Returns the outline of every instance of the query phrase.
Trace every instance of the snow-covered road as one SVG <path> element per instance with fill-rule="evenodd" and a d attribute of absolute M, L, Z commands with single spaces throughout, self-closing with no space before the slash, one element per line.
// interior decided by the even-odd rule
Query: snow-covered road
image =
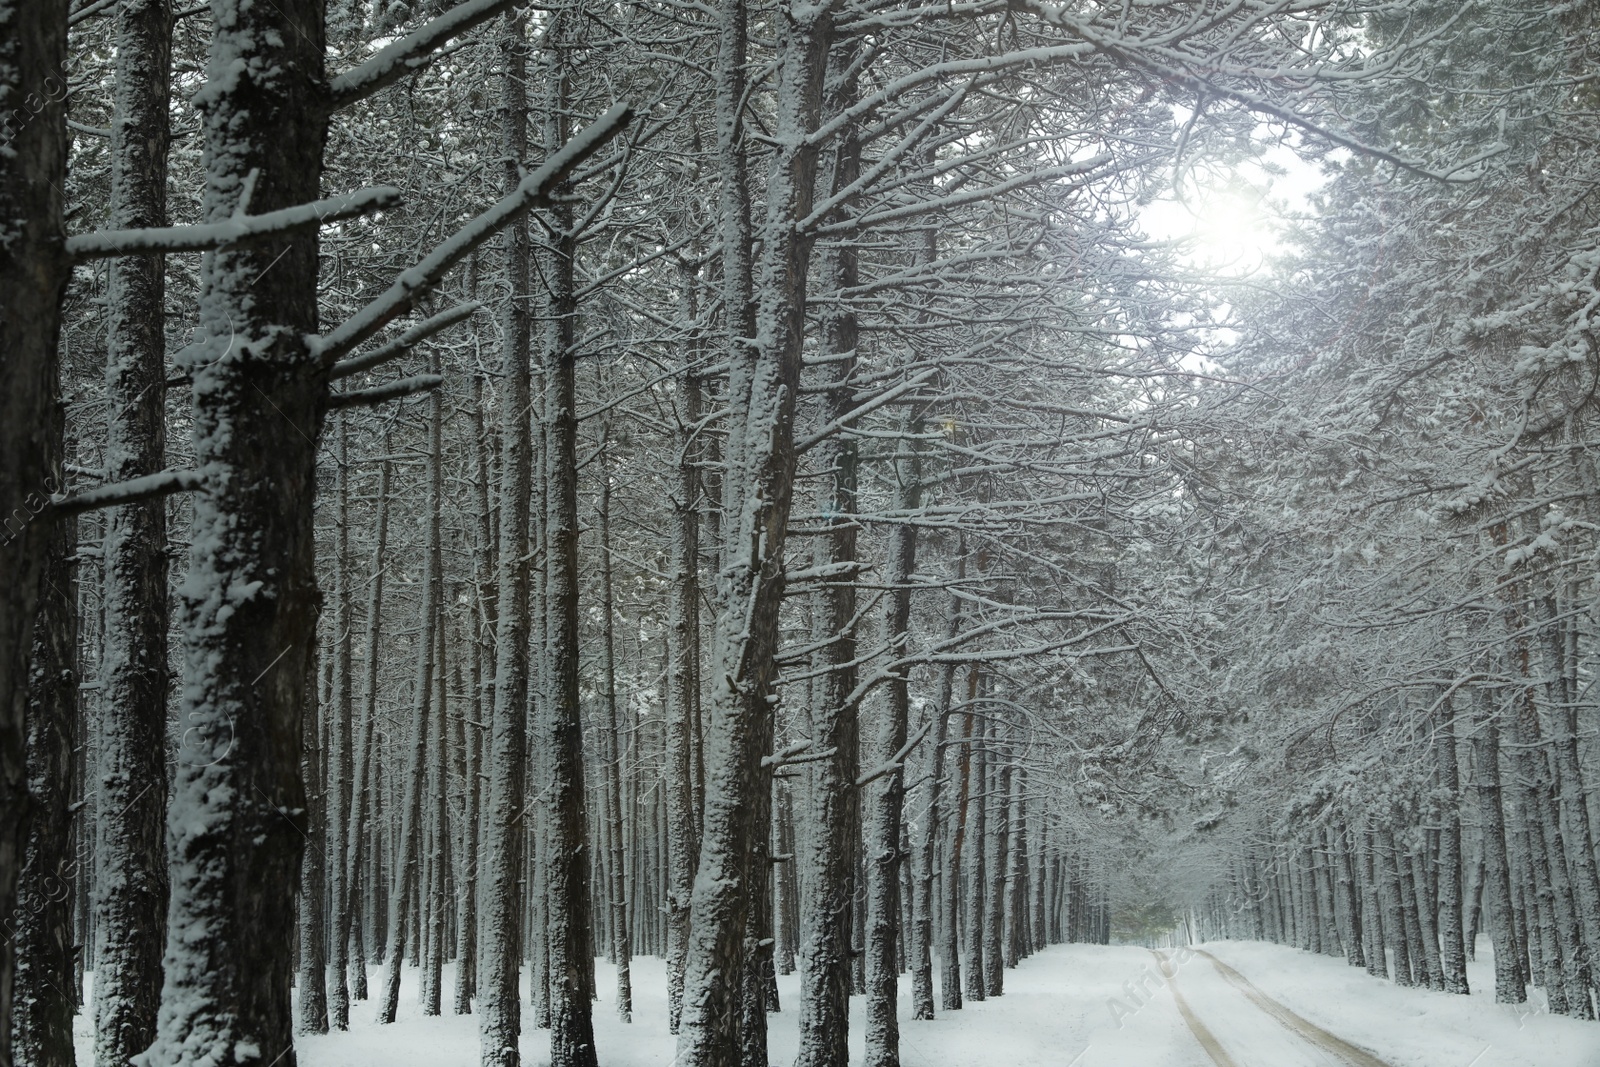
<path fill-rule="evenodd" d="M 1492 1002 L 1492 964 L 1484 944 L 1468 972 L 1478 992 L 1470 997 L 1396 987 L 1332 959 L 1259 942 L 1220 942 L 1204 949 L 1239 976 L 1235 982 L 1204 953 L 1166 953 L 1165 965 L 1143 947 L 1071 945 L 1048 948 L 1005 973 L 1006 994 L 924 1022 L 902 1013 L 902 1067 L 1285 1067 L 1600 1067 L 1600 1026 Z M 297 1049 L 302 1067 L 473 1067 L 478 1061 L 477 1019 L 467 1016 L 422 1017 L 416 1002 L 416 972 L 406 974 L 397 1023 L 383 1027 L 373 1021 L 373 1002 L 355 1004 L 351 1032 L 299 1038 Z M 607 1067 L 672 1067 L 675 1041 L 666 1029 L 665 976 L 661 960 L 644 957 L 634 961 L 635 1012 L 633 1025 L 620 1024 L 611 1010 L 614 970 L 602 964 L 595 1017 L 599 1059 Z M 792 1065 L 796 1049 L 798 978 L 791 975 L 779 979 L 784 1010 L 769 1017 L 772 1067 Z M 1284 1017 L 1330 1034 L 1374 1056 L 1370 1063 L 1335 1053 L 1293 1032 Z M 534 1030 L 522 1038 L 525 1064 L 548 1063 L 546 1034 Z M 87 1013 L 78 1017 L 79 1064 L 92 1064 Z M 1215 1042 L 1209 1053 L 1182 1014 L 1178 998 Z M 1239 987 L 1242 981 L 1284 1014 L 1278 1018 Z M 858 1027 L 851 1035 L 852 1058 L 858 1063 L 864 1051 Z M 863 1004 L 855 997 L 851 1017 L 861 1019 Z M 909 1001 L 909 981 L 902 986 L 902 1006 Z"/>

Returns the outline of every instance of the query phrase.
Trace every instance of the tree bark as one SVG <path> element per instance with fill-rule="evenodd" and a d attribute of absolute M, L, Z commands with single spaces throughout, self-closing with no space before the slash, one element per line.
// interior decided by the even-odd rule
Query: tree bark
<path fill-rule="evenodd" d="M 192 380 L 195 467 L 208 475 L 194 495 L 189 574 L 179 589 L 186 662 L 180 728 L 184 733 L 169 818 L 169 856 L 173 874 L 162 1004 L 150 1061 L 174 1067 L 258 1059 L 293 1067 L 290 957 L 306 806 L 298 759 L 304 684 L 317 618 L 313 513 L 318 443 L 329 392 L 327 366 L 307 348 L 317 331 L 318 233 L 313 229 L 209 253 L 202 260 L 199 318 L 206 340 L 189 348 L 177 367 Z M 277 3 L 220 9 L 209 57 L 210 68 L 253 72 L 213 82 L 201 100 L 207 171 L 202 213 L 207 223 L 309 203 L 318 199 L 326 123 L 322 0 L 281 0 Z"/>
<path fill-rule="evenodd" d="M 306 692 L 301 745 L 301 771 L 306 790 L 306 828 L 299 889 L 298 916 L 299 965 L 297 979 L 296 1032 L 304 1035 L 329 1032 L 328 1006 L 325 979 L 325 923 L 324 918 L 326 793 L 322 771 L 323 761 L 318 684 L 318 654 L 313 647 L 305 683 Z"/>
<path fill-rule="evenodd" d="M 73 881 L 80 875 L 72 848 L 72 757 L 78 742 L 78 590 L 76 574 L 77 520 L 66 517 L 51 524 L 34 632 L 28 694 L 26 759 L 31 795 L 26 824 L 26 846 L 10 938 L 16 955 L 15 1004 L 12 1026 L 15 1062 L 26 1067 L 75 1067 L 72 1020 L 76 1007 L 72 928 Z M 61 478 L 64 405 L 56 404 L 51 424 L 51 469 Z"/>
<path fill-rule="evenodd" d="M 155 499 L 111 510 L 104 543 L 105 583 L 96 805 L 95 950 L 95 1059 L 99 1067 L 120 1067 L 154 1039 L 161 992 L 168 890 L 165 824 L 167 797 L 168 592 L 165 499 Z M 114 258 L 108 266 L 106 399 L 108 411 L 106 465 L 108 480 L 123 481 L 157 473 L 165 467 L 165 265 L 163 256 Z M 112 225 L 121 228 L 166 226 L 171 26 L 170 0 L 124 0 L 117 9 L 116 101 L 112 120 Z"/>
<path fill-rule="evenodd" d="M 890 661 L 881 704 L 873 773 L 890 768 L 868 787 L 867 879 L 868 893 L 866 957 L 867 985 L 865 1063 L 871 1067 L 899 1067 L 899 1054 L 897 945 L 900 937 L 900 878 L 903 860 L 902 841 L 906 748 L 910 713 L 909 668 L 902 662 L 910 653 L 911 581 L 916 567 L 917 533 L 916 526 L 904 522 L 891 529 L 885 579 L 890 588 L 884 622 L 884 633 Z M 896 510 L 904 514 L 915 513 L 921 502 L 921 471 L 914 450 L 909 458 L 896 463 Z M 912 418 L 909 429 L 913 438 L 919 426 Z"/>
<path fill-rule="evenodd" d="M 534 720 L 545 776 L 540 789 L 547 809 L 543 853 L 550 998 L 552 1067 L 594 1067 L 596 1060 L 591 1011 L 594 982 L 592 951 L 589 942 L 591 898 L 587 808 L 579 695 L 579 603 L 575 351 L 577 241 L 571 209 L 559 202 L 540 216 L 548 232 L 537 248 L 538 268 L 545 287 L 542 352 L 547 382 L 546 545 L 548 692 Z M 545 32 L 547 101 L 544 110 L 544 145 L 548 154 L 567 141 L 569 39 L 581 16 L 575 6 L 556 10 Z"/>
<path fill-rule="evenodd" d="M 528 829 L 525 820 L 526 711 L 529 697 L 530 589 L 530 506 L 532 470 L 529 292 L 529 239 L 526 225 L 508 227 L 504 237 L 508 283 L 502 324 L 501 437 L 503 456 L 500 472 L 497 618 L 494 698 L 485 763 L 489 786 L 481 879 L 480 990 L 481 1067 L 518 1067 L 521 1026 L 518 976 L 521 953 L 523 840 Z M 527 47 L 525 20 L 518 16 L 503 28 L 500 39 L 502 151 L 506 190 L 520 181 L 519 164 L 527 155 Z"/>
<path fill-rule="evenodd" d="M 29 805 L 25 732 L 28 670 L 43 563 L 51 543 L 50 519 L 42 516 L 51 494 L 65 489 L 49 463 L 61 298 L 71 270 L 64 248 L 65 133 L 67 0 L 40 0 L 0 7 L 0 144 L 0 239 L 7 253 L 0 257 L 0 457 L 0 584 L 9 592 L 5 610 L 0 610 L 0 916 L 14 913 L 17 877 L 23 863 Z M 11 1063 L 14 943 L 0 939 L 0 1064 Z"/>

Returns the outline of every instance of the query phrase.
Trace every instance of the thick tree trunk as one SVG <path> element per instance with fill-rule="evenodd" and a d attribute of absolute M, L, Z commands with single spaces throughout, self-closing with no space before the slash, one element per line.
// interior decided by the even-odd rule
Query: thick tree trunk
<path fill-rule="evenodd" d="M 65 488 L 49 464 L 61 298 L 71 270 L 62 245 L 64 203 L 67 0 L 37 0 L 0 6 L 0 138 L 6 146 L 0 157 L 0 313 L 0 489 L 0 582 L 9 597 L 0 615 L 0 916 L 14 913 L 17 880 L 24 858 L 29 804 L 25 729 L 28 673 L 42 565 L 51 542 L 50 519 L 41 517 L 51 495 Z M 0 1064 L 11 1063 L 14 942 L 0 938 Z"/>
<path fill-rule="evenodd" d="M 293 1067 L 290 958 L 306 803 L 298 758 L 305 676 L 316 624 L 313 505 L 319 436 L 328 396 L 327 366 L 307 349 L 317 330 L 317 232 L 313 229 L 207 254 L 201 264 L 200 322 L 207 340 L 190 348 L 178 367 L 192 379 L 195 468 L 207 473 L 204 486 L 193 494 L 191 566 L 180 591 L 185 667 L 180 729 L 184 732 L 168 825 L 172 888 L 161 1012 L 149 1061 L 175 1067 L 259 1059 Z M 209 51 L 211 69 L 251 72 L 213 82 L 201 100 L 207 172 L 202 216 L 208 223 L 312 202 L 319 196 L 325 123 L 323 0 L 280 0 L 275 4 L 221 8 Z"/>
<path fill-rule="evenodd" d="M 104 543 L 105 589 L 96 803 L 95 952 L 95 1058 L 100 1067 L 121 1067 L 153 1041 L 160 999 L 168 887 L 165 827 L 167 792 L 168 595 L 165 500 L 156 499 L 111 510 Z M 165 265 L 162 256 L 116 258 L 109 263 L 106 392 L 108 410 L 106 467 L 109 480 L 123 481 L 160 472 L 165 464 Z M 112 124 L 112 225 L 121 228 L 166 226 L 171 18 L 170 0 L 124 0 L 117 9 L 116 101 Z"/>
<path fill-rule="evenodd" d="M 26 846 L 10 940 L 16 953 L 15 1000 L 12 1028 L 15 1062 L 26 1067 L 75 1067 L 72 1020 L 75 1010 L 72 922 L 73 880 L 80 875 L 72 848 L 72 761 L 78 741 L 78 592 L 76 576 L 77 520 L 69 518 L 53 522 L 42 574 L 28 690 L 26 758 L 31 801 L 26 822 Z M 52 455 L 49 469 L 62 478 L 63 405 L 57 404 L 51 422 Z"/>
<path fill-rule="evenodd" d="M 985 772 L 991 760 L 986 741 L 990 731 L 988 715 L 975 712 L 976 722 L 970 745 L 971 788 L 966 797 L 966 828 L 970 837 L 969 858 L 965 874 L 966 901 L 965 928 L 966 943 L 965 986 L 966 999 L 979 1003 L 986 999 L 986 899 L 988 884 L 986 869 L 987 834 L 986 813 L 988 807 L 989 775 Z"/>

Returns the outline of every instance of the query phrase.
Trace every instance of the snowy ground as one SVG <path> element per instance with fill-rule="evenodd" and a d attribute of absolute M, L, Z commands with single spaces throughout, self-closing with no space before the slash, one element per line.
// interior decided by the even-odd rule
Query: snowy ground
<path fill-rule="evenodd" d="M 1191 1015 L 1214 1039 L 1211 1053 L 1200 1044 L 1148 951 L 1139 948 L 1074 945 L 1051 948 L 1006 973 L 1006 995 L 921 1023 L 902 1015 L 903 1067 L 1305 1067 L 1331 1067 L 1358 1062 L 1318 1047 L 1254 1003 L 1199 953 L 1181 961 L 1172 980 Z M 1469 998 L 1392 986 L 1334 960 L 1263 943 L 1221 942 L 1203 946 L 1283 1008 L 1393 1067 L 1600 1067 L 1600 1026 L 1492 1002 L 1492 966 L 1485 945 L 1468 971 L 1475 994 Z M 416 1003 L 415 972 L 407 975 L 397 1023 L 379 1027 L 370 1001 L 353 1004 L 351 1032 L 299 1038 L 297 1049 L 302 1067 L 473 1067 L 478 1061 L 476 1018 L 463 1016 L 422 1017 Z M 596 1021 L 599 1058 L 604 1067 L 672 1067 L 675 1040 L 666 1031 L 665 975 L 661 960 L 646 958 L 634 962 L 634 1024 L 624 1027 L 611 1011 L 615 969 L 601 964 Z M 775 1067 L 792 1064 L 796 1046 L 798 979 L 779 978 L 784 1011 L 769 1017 L 771 1060 Z M 547 1036 L 536 1030 L 522 1040 L 526 1064 L 548 1063 Z M 79 1065 L 92 1064 L 87 1015 L 78 1018 Z M 850 1036 L 853 1060 L 863 1054 L 859 1029 Z M 446 971 L 446 1011 L 454 978 Z M 909 1000 L 908 980 L 902 986 L 902 1006 Z M 851 1012 L 860 1018 L 860 997 Z"/>

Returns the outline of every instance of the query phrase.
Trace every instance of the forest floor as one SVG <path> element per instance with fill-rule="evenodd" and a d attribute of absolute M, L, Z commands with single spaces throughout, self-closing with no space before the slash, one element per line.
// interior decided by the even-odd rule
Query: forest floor
<path fill-rule="evenodd" d="M 1492 959 L 1484 943 L 1468 973 L 1475 994 L 1468 998 L 1390 985 L 1336 960 L 1265 943 L 1219 942 L 1203 946 L 1224 968 L 1203 954 L 1167 955 L 1171 983 L 1162 979 L 1154 953 L 1131 946 L 1064 945 L 1046 949 L 1005 974 L 1005 995 L 920 1023 L 901 1013 L 902 1067 L 1456 1067 L 1600 1067 L 1600 1025 L 1547 1015 L 1539 999 L 1517 1008 L 1492 1003 Z M 300 1067 L 474 1067 L 478 1062 L 477 1020 L 470 1016 L 422 1017 L 416 1001 L 416 974 L 406 974 L 397 1023 L 384 1027 L 374 1021 L 371 1001 L 353 1004 L 351 1031 L 297 1040 Z M 672 1067 L 675 1041 L 666 1028 L 665 970 L 661 959 L 634 960 L 634 1022 L 624 1026 L 613 1013 L 615 968 L 599 965 L 601 1001 L 594 1006 L 599 1060 L 606 1067 Z M 778 979 L 784 1010 L 768 1017 L 773 1067 L 792 1065 L 797 1043 L 798 976 Z M 549 1062 L 546 1035 L 534 1029 L 522 1038 L 524 1061 L 532 1067 Z M 77 1018 L 79 1065 L 92 1064 L 87 1012 Z M 861 1031 L 851 1033 L 852 1062 L 863 1056 Z M 454 977 L 445 969 L 446 1012 Z M 902 979 L 901 1005 L 909 1003 L 909 979 Z M 852 998 L 852 1017 L 861 1018 L 862 998 Z"/>

